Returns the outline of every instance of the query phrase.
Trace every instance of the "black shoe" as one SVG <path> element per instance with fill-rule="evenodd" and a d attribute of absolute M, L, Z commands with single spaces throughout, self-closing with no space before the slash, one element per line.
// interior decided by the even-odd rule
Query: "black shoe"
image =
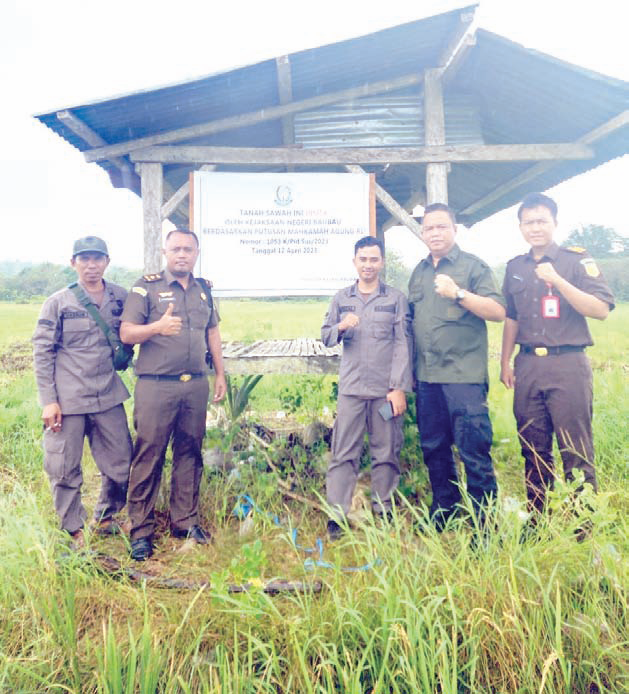
<path fill-rule="evenodd" d="M 194 525 L 185 530 L 175 528 L 171 528 L 171 536 L 181 539 L 193 539 L 198 544 L 208 544 L 210 541 L 210 535 L 203 530 L 199 525 Z"/>
<path fill-rule="evenodd" d="M 342 536 L 344 531 L 343 528 L 337 521 L 330 519 L 327 524 L 327 532 L 329 540 L 332 542 L 339 540 Z"/>
<path fill-rule="evenodd" d="M 135 561 L 145 561 L 153 555 L 153 546 L 150 538 L 146 537 L 142 537 L 131 541 L 131 548 L 130 557 Z"/>

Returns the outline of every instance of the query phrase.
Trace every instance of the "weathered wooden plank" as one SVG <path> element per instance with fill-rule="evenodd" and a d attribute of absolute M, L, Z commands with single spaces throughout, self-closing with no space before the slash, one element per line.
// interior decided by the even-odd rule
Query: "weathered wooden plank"
<path fill-rule="evenodd" d="M 440 69 L 426 69 L 424 77 L 424 129 L 426 146 L 443 146 L 446 140 L 445 127 L 445 114 Z M 426 168 L 426 199 L 428 205 L 435 202 L 448 203 L 447 167 L 445 162 L 449 159 L 442 159 L 440 163 L 429 163 Z"/>
<path fill-rule="evenodd" d="M 292 87 L 292 79 L 290 59 L 288 55 L 284 55 L 276 58 L 276 66 L 279 102 L 281 106 L 293 102 Z M 288 114 L 281 119 L 282 124 L 283 144 L 289 145 L 294 143 L 294 123 L 292 114 Z"/>
<path fill-rule="evenodd" d="M 532 180 L 555 166 L 558 162 L 553 161 L 539 163 L 529 168 L 520 174 L 497 187 L 491 192 L 458 212 L 461 217 L 472 214 L 495 201 L 512 190 Z M 621 113 L 579 138 L 577 143 L 589 146 L 611 133 L 629 124 L 629 109 Z"/>
<path fill-rule="evenodd" d="M 418 190 L 411 195 L 402 206 L 410 215 L 418 204 L 419 205 L 426 206 L 426 196 L 424 190 Z M 382 226 L 383 231 L 387 231 L 391 227 L 399 224 L 399 221 L 392 215 Z"/>
<path fill-rule="evenodd" d="M 190 188 L 189 179 L 179 188 L 173 194 L 161 207 L 161 215 L 162 219 L 167 219 L 189 195 Z M 207 164 L 200 167 L 200 171 L 214 171 L 217 167 L 213 164 Z"/>
<path fill-rule="evenodd" d="M 416 235 L 421 238 L 421 227 L 411 215 L 379 184 L 375 183 L 376 196 L 381 203 L 400 223 L 408 228 Z M 364 171 L 360 166 L 352 165 L 346 165 L 345 169 L 352 173 L 364 173 Z"/>
<path fill-rule="evenodd" d="M 63 110 L 56 113 L 57 119 L 92 147 L 99 147 L 106 146 L 107 142 L 103 138 L 69 110 Z M 128 174 L 136 176 L 135 172 L 129 162 L 119 157 L 114 157 L 109 159 L 116 167 Z"/>
<path fill-rule="evenodd" d="M 411 74 L 388 80 L 370 83 L 335 92 L 331 92 L 306 99 L 278 106 L 273 106 L 242 114 L 149 136 L 89 150 L 83 153 L 87 162 L 92 162 L 126 154 L 136 149 L 194 138 L 226 131 L 284 117 L 292 114 L 345 100 L 369 96 L 405 88 L 422 83 L 423 75 Z"/>
<path fill-rule="evenodd" d="M 147 163 L 141 165 L 140 173 L 141 177 L 141 189 L 143 209 L 144 243 L 144 273 L 155 273 L 160 271 L 162 258 L 162 222 L 161 218 L 162 184 L 163 179 L 162 172 L 162 165 L 158 163 Z"/>
<path fill-rule="evenodd" d="M 291 165 L 324 166 L 352 164 L 420 164 L 438 162 L 507 161 L 516 161 L 568 159 L 586 159 L 594 156 L 592 148 L 582 143 L 544 143 L 540 144 L 466 145 L 434 145 L 422 147 L 390 148 L 319 148 L 306 149 L 269 147 L 265 148 L 214 147 L 189 145 L 152 147 L 135 151 L 130 156 L 134 162 L 158 162 L 166 164 L 199 164 L 209 162 L 217 164 L 268 165 Z"/>

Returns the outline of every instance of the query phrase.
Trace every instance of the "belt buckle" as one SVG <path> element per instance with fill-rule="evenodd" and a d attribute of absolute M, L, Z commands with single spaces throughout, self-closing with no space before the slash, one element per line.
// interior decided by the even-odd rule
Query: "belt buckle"
<path fill-rule="evenodd" d="M 547 356 L 548 354 L 548 349 L 545 347 L 534 347 L 534 352 L 536 356 Z"/>
<path fill-rule="evenodd" d="M 191 380 L 192 378 L 191 374 L 187 373 L 184 373 L 180 375 L 179 380 L 183 382 L 187 382 Z"/>

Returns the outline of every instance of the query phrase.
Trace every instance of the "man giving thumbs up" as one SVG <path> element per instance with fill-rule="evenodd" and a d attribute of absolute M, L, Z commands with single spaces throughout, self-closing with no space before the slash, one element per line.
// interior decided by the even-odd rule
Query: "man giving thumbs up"
<path fill-rule="evenodd" d="M 198 240 L 193 231 L 178 229 L 167 234 L 164 251 L 166 269 L 160 273 L 142 277 L 131 290 L 123 311 L 120 335 L 123 342 L 141 345 L 136 367 L 138 379 L 135 391 L 134 420 L 137 435 L 131 465 L 128 506 L 131 523 L 131 557 L 139 562 L 148 559 L 153 554 L 154 512 L 167 446 L 172 435 L 173 464 L 171 480 L 170 509 L 171 534 L 178 538 L 191 538 L 200 544 L 206 544 L 210 538 L 200 525 L 198 513 L 199 489 L 202 472 L 201 446 L 204 435 L 209 388 L 205 355 L 208 348 L 216 371 L 213 401 L 218 402 L 225 396 L 226 386 L 217 313 L 211 301 L 205 281 L 194 278 L 192 272 L 199 253 Z"/>

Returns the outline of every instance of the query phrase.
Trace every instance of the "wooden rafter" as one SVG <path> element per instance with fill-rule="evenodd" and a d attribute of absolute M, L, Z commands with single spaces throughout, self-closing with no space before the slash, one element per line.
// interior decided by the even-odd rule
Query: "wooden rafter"
<path fill-rule="evenodd" d="M 189 179 L 184 184 L 177 189 L 173 194 L 161 207 L 161 216 L 162 220 L 167 219 L 181 204 L 188 197 L 190 188 L 189 183 Z M 199 171 L 212 171 L 216 169 L 216 165 L 204 165 L 200 167 Z"/>
<path fill-rule="evenodd" d="M 328 93 L 283 105 L 260 109 L 255 111 L 149 136 L 97 148 L 84 152 L 86 161 L 91 162 L 127 154 L 133 150 L 190 139 L 257 124 L 266 121 L 284 117 L 292 114 L 345 100 L 363 97 L 393 91 L 420 84 L 424 80 L 421 74 L 412 74 L 389 80 L 363 84 L 363 85 L 335 92 Z"/>
<path fill-rule="evenodd" d="M 421 239 L 421 227 L 413 217 L 381 186 L 375 182 L 376 197 L 385 208 L 402 224 L 408 228 Z M 352 173 L 366 173 L 362 167 L 355 165 L 345 165 L 346 170 Z"/>
<path fill-rule="evenodd" d="M 458 212 L 460 216 L 470 215 L 490 204 L 509 192 L 530 181 L 554 167 L 558 162 L 552 161 L 537 164 L 529 168 L 517 176 L 497 187 L 491 192 Z M 591 145 L 611 133 L 629 124 L 629 110 L 626 110 L 578 139 L 577 143 L 587 146 Z"/>
<path fill-rule="evenodd" d="M 352 164 L 416 164 L 440 162 L 501 161 L 523 161 L 553 159 L 588 159 L 594 156 L 593 150 L 585 144 L 556 143 L 550 144 L 498 145 L 439 145 L 423 147 L 384 148 L 311 148 L 307 149 L 289 148 L 254 148 L 198 146 L 190 145 L 150 147 L 132 152 L 130 158 L 137 162 L 157 162 L 165 164 L 199 164 L 206 163 L 240 165 L 291 165 L 324 166 Z"/>

